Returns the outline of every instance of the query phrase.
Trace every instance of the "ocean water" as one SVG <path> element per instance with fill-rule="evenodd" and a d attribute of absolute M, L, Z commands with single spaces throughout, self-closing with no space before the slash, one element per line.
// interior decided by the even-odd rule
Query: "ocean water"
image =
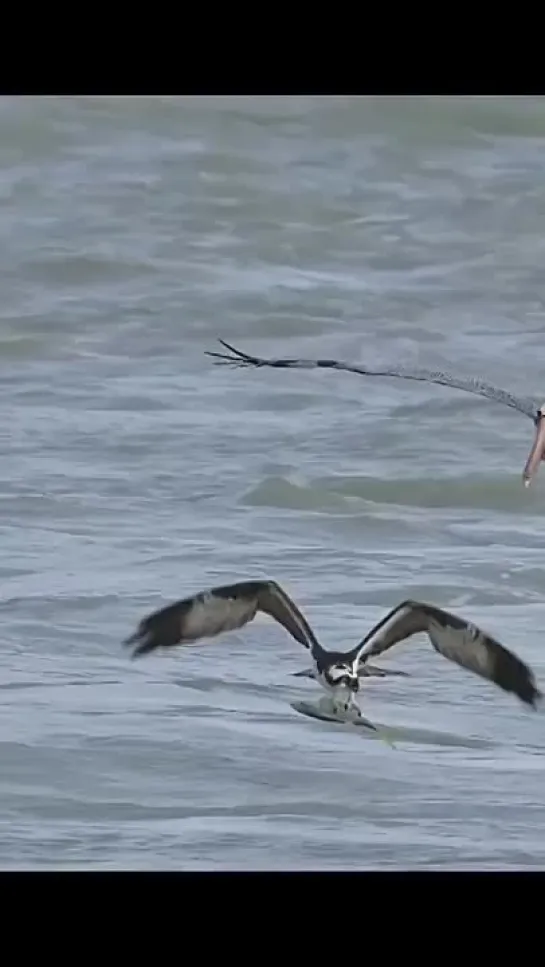
<path fill-rule="evenodd" d="M 395 732 L 395 748 L 358 730 L 305 718 L 290 703 L 319 697 L 317 685 L 291 675 L 308 664 L 308 654 L 269 618 L 191 649 L 131 662 L 120 644 L 147 611 L 208 586 L 253 577 L 273 577 L 294 597 L 326 646 L 349 647 L 390 608 L 408 595 L 457 611 L 489 630 L 545 677 L 545 474 L 526 492 L 520 478 L 533 435 L 531 420 L 502 406 L 439 386 L 321 371 L 236 370 L 216 366 L 205 354 L 221 337 L 251 353 L 433 367 L 486 379 L 510 391 L 545 397 L 545 98 L 209 97 L 28 97 L 0 98 L 0 430 L 1 636 L 0 659 L 0 867 L 4 869 L 517 869 L 545 867 L 545 716 L 439 657 L 423 635 L 392 650 L 380 663 L 408 671 L 411 677 L 365 681 L 361 698 L 364 715 Z"/>

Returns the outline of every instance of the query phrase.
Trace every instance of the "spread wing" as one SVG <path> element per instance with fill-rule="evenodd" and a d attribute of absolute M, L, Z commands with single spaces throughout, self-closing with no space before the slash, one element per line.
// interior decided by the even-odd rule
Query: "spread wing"
<path fill-rule="evenodd" d="M 408 600 L 403 602 L 386 615 L 353 650 L 351 658 L 357 665 L 371 657 L 379 655 L 398 643 L 420 632 L 425 632 L 438 653 L 462 667 L 494 683 L 505 691 L 514 693 L 523 702 L 534 707 L 542 696 L 536 685 L 535 677 L 531 669 L 514 654 L 489 635 L 471 623 L 442 609 L 423 603 Z"/>
<path fill-rule="evenodd" d="M 158 648 L 181 645 L 216 636 L 242 627 L 253 620 L 258 611 L 266 613 L 282 625 L 293 638 L 310 650 L 313 656 L 323 651 L 307 621 L 285 591 L 275 581 L 245 581 L 208 589 L 162 608 L 143 618 L 134 634 L 125 641 L 126 646 L 134 645 L 133 658 L 150 652 Z"/>
<path fill-rule="evenodd" d="M 483 381 L 473 378 L 460 378 L 447 373 L 417 368 L 397 367 L 389 369 L 368 367 L 330 359 L 317 360 L 295 359 L 266 359 L 249 355 L 231 346 L 223 340 L 218 340 L 232 355 L 210 352 L 205 354 L 214 358 L 220 362 L 237 366 L 243 366 L 302 369 L 319 368 L 331 369 L 363 375 L 399 378 L 410 380 L 429 382 L 468 392 L 506 405 L 528 416 L 535 422 L 538 415 L 539 405 L 535 399 L 528 397 L 519 397 Z"/>

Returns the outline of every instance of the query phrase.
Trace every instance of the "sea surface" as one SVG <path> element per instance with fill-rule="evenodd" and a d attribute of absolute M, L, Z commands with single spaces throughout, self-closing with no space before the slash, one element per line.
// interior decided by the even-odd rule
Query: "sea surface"
<path fill-rule="evenodd" d="M 545 472 L 525 491 L 520 476 L 534 434 L 530 419 L 501 405 L 444 387 L 325 371 L 247 370 L 216 366 L 204 351 L 218 349 L 218 337 L 263 356 L 332 357 L 361 363 L 424 366 L 480 377 L 511 391 L 545 397 L 545 98 L 463 97 L 5 97 L 0 100 L 0 536 L 0 865 L 2 869 L 204 870 L 545 869 L 545 711 L 530 711 L 515 698 L 439 657 L 423 635 L 404 643 L 377 662 L 411 676 L 364 682 L 363 713 L 395 736 L 394 747 L 355 728 L 311 720 L 290 704 L 320 697 L 319 686 L 291 674 L 309 665 L 307 652 L 268 618 L 197 647 L 131 661 L 122 643 L 148 611 L 209 586 L 249 578 L 274 578 L 296 600 L 326 646 L 350 647 L 389 609 L 408 596 L 454 610 L 490 631 L 527 661 L 545 684 Z"/>

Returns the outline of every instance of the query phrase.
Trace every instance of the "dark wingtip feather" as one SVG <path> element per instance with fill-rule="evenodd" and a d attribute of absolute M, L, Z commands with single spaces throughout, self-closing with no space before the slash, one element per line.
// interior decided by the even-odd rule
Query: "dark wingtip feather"
<path fill-rule="evenodd" d="M 532 707 L 537 710 L 543 699 L 543 693 L 531 682 L 528 689 L 528 699 L 522 699 L 528 703 Z"/>
<path fill-rule="evenodd" d="M 512 692 L 525 704 L 535 709 L 544 696 L 537 686 L 532 670 L 515 655 L 495 642 L 497 648 L 494 677 L 497 684 L 506 691 Z"/>
<path fill-rule="evenodd" d="M 133 649 L 130 657 L 132 660 L 153 650 L 160 646 L 153 641 L 153 637 L 147 632 L 140 632 L 138 631 L 123 642 L 123 646 L 127 648 L 136 645 Z"/>
<path fill-rule="evenodd" d="M 180 617 L 192 602 L 192 598 L 187 601 L 174 603 L 166 606 L 152 613 L 141 620 L 135 632 L 123 642 L 125 648 L 135 645 L 131 657 L 136 658 L 160 648 L 177 645 L 180 640 Z"/>
<path fill-rule="evenodd" d="M 535 709 L 543 696 L 537 685 L 533 670 L 516 655 L 509 651 L 498 643 L 494 642 L 496 654 L 495 659 L 495 677 L 498 685 L 508 691 L 514 692 L 523 703 Z"/>
<path fill-rule="evenodd" d="M 219 338 L 218 340 L 221 345 L 228 350 L 241 358 L 250 360 L 255 357 L 250 356 L 242 351 L 237 349 L 223 339 Z"/>
<path fill-rule="evenodd" d="M 130 657 L 132 660 L 159 647 L 159 643 L 155 641 L 153 634 L 150 629 L 144 626 L 144 621 L 134 633 L 122 642 L 123 647 L 132 649 Z"/>
<path fill-rule="evenodd" d="M 233 355 L 210 351 L 204 351 L 206 355 L 217 360 L 219 364 L 224 363 L 228 363 L 237 366 L 259 365 L 261 361 L 257 358 L 237 349 L 222 339 L 218 339 L 219 343 Z"/>

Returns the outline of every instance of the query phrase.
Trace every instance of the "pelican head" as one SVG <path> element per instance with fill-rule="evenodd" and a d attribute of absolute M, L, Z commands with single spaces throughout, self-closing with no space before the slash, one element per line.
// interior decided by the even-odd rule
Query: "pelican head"
<path fill-rule="evenodd" d="M 535 419 L 535 435 L 533 444 L 523 471 L 523 479 L 525 487 L 529 487 L 534 476 L 536 475 L 540 462 L 545 459 L 545 404 L 543 404 L 537 412 Z"/>

